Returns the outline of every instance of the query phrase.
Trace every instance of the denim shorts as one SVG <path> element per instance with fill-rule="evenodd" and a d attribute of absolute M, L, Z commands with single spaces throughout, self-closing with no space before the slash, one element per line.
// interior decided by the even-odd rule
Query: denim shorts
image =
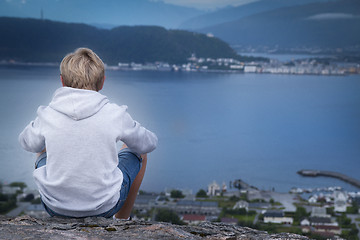
<path fill-rule="evenodd" d="M 141 167 L 142 160 L 141 157 L 131 151 L 127 148 L 123 148 L 118 154 L 118 161 L 119 159 L 118 168 L 123 172 L 123 180 L 120 192 L 120 197 L 116 205 L 108 211 L 98 215 L 90 216 L 86 217 L 101 217 L 110 218 L 120 210 L 124 203 L 129 193 L 131 186 Z M 45 166 L 47 157 L 46 152 L 43 152 L 37 159 L 35 163 L 35 169 Z M 71 217 L 63 215 L 57 213 L 52 210 L 42 201 L 43 206 L 50 216 Z"/>

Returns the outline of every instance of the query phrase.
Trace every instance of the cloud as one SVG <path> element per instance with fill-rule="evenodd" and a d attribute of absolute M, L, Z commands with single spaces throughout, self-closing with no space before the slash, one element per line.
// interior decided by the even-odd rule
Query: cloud
<path fill-rule="evenodd" d="M 20 0 L 16 1 L 12 0 L 4 0 L 8 3 L 13 3 L 18 4 L 16 3 L 26 4 L 27 2 L 27 0 Z"/>
<path fill-rule="evenodd" d="M 350 19 L 359 18 L 360 16 L 346 13 L 321 13 L 323 14 L 318 14 L 311 16 L 306 19 L 311 20 L 328 20 L 345 19 Z"/>
<path fill-rule="evenodd" d="M 238 6 L 246 4 L 251 2 L 260 1 L 258 0 L 162 0 L 163 2 L 171 4 L 189 7 L 192 7 L 202 9 L 212 9 L 225 7 L 230 5 L 233 6 Z"/>

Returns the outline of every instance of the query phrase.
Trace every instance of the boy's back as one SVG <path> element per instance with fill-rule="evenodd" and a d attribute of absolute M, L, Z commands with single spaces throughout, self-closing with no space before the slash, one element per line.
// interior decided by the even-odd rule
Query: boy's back
<path fill-rule="evenodd" d="M 26 127 L 19 137 L 20 142 L 24 149 L 33 152 L 41 152 L 46 146 L 46 166 L 37 168 L 34 172 L 34 177 L 45 205 L 55 212 L 61 215 L 79 217 L 98 215 L 111 209 L 118 202 L 124 175 L 118 167 L 119 162 L 116 142 L 122 140 L 131 151 L 138 155 L 149 152 L 155 149 L 157 142 L 156 136 L 131 118 L 127 111 L 127 107 L 109 103 L 107 97 L 94 90 L 81 89 L 70 87 L 62 87 L 56 91 L 48 107 L 39 107 L 37 112 L 38 117 Z M 96 83 L 96 87 L 101 86 Z"/>

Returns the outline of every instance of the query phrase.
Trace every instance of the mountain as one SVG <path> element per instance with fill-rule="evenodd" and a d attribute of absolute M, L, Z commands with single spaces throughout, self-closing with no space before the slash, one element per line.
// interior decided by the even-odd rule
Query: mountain
<path fill-rule="evenodd" d="M 192 30 L 204 28 L 210 26 L 232 21 L 238 20 L 245 17 L 260 13 L 285 7 L 293 6 L 302 5 L 315 2 L 326 2 L 330 0 L 258 0 L 260 1 L 253 2 L 235 7 L 231 6 L 221 9 L 217 11 L 204 14 L 197 16 L 183 22 L 179 28 Z"/>
<path fill-rule="evenodd" d="M 338 0 L 321 3 L 314 3 L 305 5 L 282 8 L 245 17 L 238 20 L 208 27 L 200 30 L 200 32 L 207 33 L 211 32 L 218 37 L 233 45 L 250 46 L 268 46 L 272 47 L 277 46 L 284 48 L 308 47 L 313 48 L 348 48 L 355 47 L 360 45 L 360 1 L 356 0 Z"/>
<path fill-rule="evenodd" d="M 165 28 L 154 26 L 136 26 L 134 27 L 126 26 L 114 28 L 110 30 L 100 29 L 84 24 L 66 23 L 44 20 L 0 17 L 0 30 L 1 34 L 0 43 L 0 60 L 11 60 L 29 62 L 60 62 L 66 53 L 70 52 L 79 47 L 88 47 L 93 49 L 107 64 L 116 64 L 119 62 L 136 62 L 141 63 L 148 62 L 163 61 L 171 63 L 184 63 L 194 53 L 197 57 L 214 58 L 231 58 L 240 59 L 241 57 L 227 44 L 221 40 L 213 37 L 209 37 L 203 34 L 177 30 L 166 30 Z"/>
<path fill-rule="evenodd" d="M 177 6 L 171 4 L 167 4 L 161 1 L 143 0 L 108 0 L 104 1 L 90 0 L 76 0 L 74 1 L 68 0 L 0 0 L 0 16 L 30 18 L 41 18 L 41 11 L 45 19 L 66 22 L 93 24 L 97 26 L 101 26 L 138 25 L 157 25 L 169 28 L 177 28 L 183 21 L 203 13 L 203 12 L 197 9 Z"/>

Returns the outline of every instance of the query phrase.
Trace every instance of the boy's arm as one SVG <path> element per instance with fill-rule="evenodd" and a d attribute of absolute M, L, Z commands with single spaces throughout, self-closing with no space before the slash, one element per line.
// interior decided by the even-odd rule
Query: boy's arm
<path fill-rule="evenodd" d="M 41 135 L 40 130 L 40 121 L 37 117 L 34 121 L 30 122 L 30 124 L 26 126 L 24 130 L 20 133 L 19 137 L 19 141 L 21 145 L 24 149 L 28 151 L 37 153 L 42 151 L 45 147 L 45 140 L 44 136 Z"/>
<path fill-rule="evenodd" d="M 156 135 L 142 126 L 138 122 L 133 120 L 129 114 L 126 111 L 125 113 L 123 125 L 123 131 L 120 140 L 124 142 L 128 147 L 128 148 L 137 153 L 140 154 L 148 153 L 152 151 L 157 147 L 158 139 Z"/>

